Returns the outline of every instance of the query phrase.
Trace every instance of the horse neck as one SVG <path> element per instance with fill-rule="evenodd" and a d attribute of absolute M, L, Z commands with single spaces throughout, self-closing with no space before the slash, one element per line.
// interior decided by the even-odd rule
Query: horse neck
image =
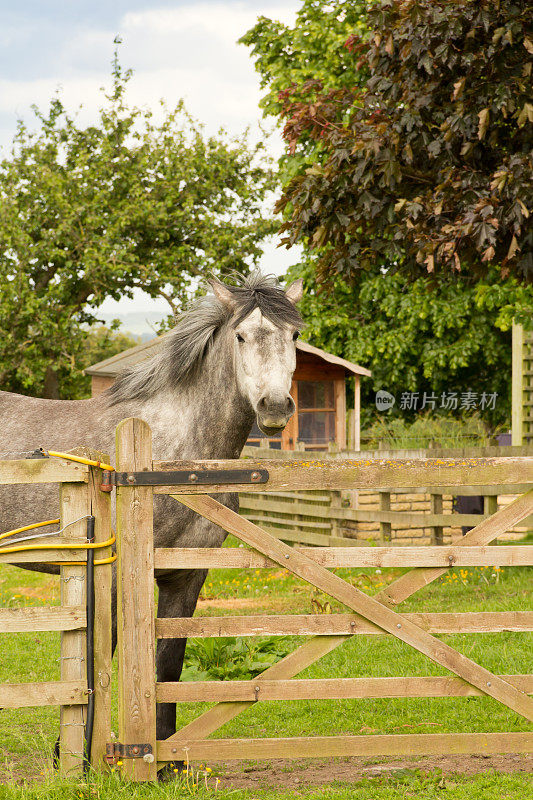
<path fill-rule="evenodd" d="M 239 456 L 253 424 L 254 413 L 249 402 L 239 392 L 236 381 L 232 349 L 233 338 L 223 329 L 216 338 L 214 344 L 193 381 L 185 387 L 180 386 L 172 387 L 165 393 L 146 401 L 139 415 L 148 421 L 152 428 L 154 439 L 154 457 L 184 459 L 235 458 Z"/>

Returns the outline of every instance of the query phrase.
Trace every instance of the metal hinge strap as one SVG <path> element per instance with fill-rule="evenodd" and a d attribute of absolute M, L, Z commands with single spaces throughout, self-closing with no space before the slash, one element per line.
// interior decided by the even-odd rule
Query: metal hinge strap
<path fill-rule="evenodd" d="M 110 479 L 115 486 L 179 486 L 188 485 L 243 484 L 253 484 L 266 483 L 270 477 L 267 469 L 206 469 L 169 471 L 115 472 L 110 474 Z"/>
<path fill-rule="evenodd" d="M 125 744 L 118 742 L 106 743 L 106 754 L 105 759 L 108 764 L 115 764 L 119 761 L 126 758 L 141 758 L 148 762 L 152 763 L 154 758 L 152 745 L 147 743 L 133 744 Z"/>

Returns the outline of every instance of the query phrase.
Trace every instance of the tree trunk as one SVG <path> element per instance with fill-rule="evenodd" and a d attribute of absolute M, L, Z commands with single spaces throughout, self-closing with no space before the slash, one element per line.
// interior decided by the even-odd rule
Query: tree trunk
<path fill-rule="evenodd" d="M 50 366 L 48 366 L 45 374 L 43 390 L 43 397 L 51 399 L 59 399 L 59 384 L 56 371 Z"/>

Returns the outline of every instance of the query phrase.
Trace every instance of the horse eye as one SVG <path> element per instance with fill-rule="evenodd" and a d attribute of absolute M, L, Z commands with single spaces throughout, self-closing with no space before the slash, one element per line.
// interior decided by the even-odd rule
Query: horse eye
<path fill-rule="evenodd" d="M 293 341 L 295 341 L 299 338 L 300 334 L 300 332 L 299 331 L 295 331 L 292 338 L 293 338 Z"/>
<path fill-rule="evenodd" d="M 243 343 L 245 341 L 243 337 L 238 333 L 237 332 L 236 337 L 238 342 Z"/>

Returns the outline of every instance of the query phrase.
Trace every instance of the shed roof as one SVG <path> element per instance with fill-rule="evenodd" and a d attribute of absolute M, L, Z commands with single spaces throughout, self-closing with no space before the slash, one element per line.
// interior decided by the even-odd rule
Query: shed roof
<path fill-rule="evenodd" d="M 92 376 L 115 377 L 123 370 L 139 362 L 155 355 L 165 337 L 170 334 L 167 333 L 128 349 L 109 358 L 90 366 L 84 370 L 85 374 Z M 363 376 L 370 376 L 372 372 L 361 366 L 329 353 L 306 342 L 298 340 L 296 344 L 297 350 L 313 355 L 326 362 L 343 368 L 348 373 Z"/>

